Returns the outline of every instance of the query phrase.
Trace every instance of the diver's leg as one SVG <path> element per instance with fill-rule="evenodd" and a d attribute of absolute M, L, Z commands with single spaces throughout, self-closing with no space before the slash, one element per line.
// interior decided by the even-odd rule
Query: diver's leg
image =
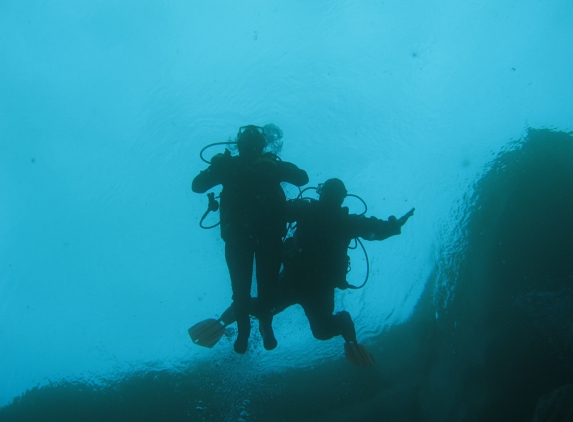
<path fill-rule="evenodd" d="M 336 317 L 332 315 L 334 308 L 334 289 L 330 288 L 307 290 L 302 297 L 300 303 L 303 308 L 309 322 L 314 337 L 320 340 L 327 340 L 341 334 L 341 330 Z"/>
<path fill-rule="evenodd" d="M 260 311 L 259 312 L 260 307 L 259 298 L 257 297 L 252 297 L 250 300 L 249 310 L 249 314 L 255 318 L 259 319 Z"/>
<path fill-rule="evenodd" d="M 237 321 L 233 304 L 233 302 L 223 313 L 219 319 L 225 326 L 229 325 Z M 249 301 L 249 315 L 250 315 L 258 319 L 259 313 L 259 302 L 257 297 L 251 297 Z"/>
<path fill-rule="evenodd" d="M 250 334 L 250 327 L 249 308 L 253 259 L 253 254 L 247 242 L 231 242 L 227 241 L 225 247 L 225 255 L 230 275 L 233 294 L 233 307 L 237 323 L 238 335 L 234 345 L 235 351 L 240 354 L 244 354 L 248 347 L 248 341 Z"/>
<path fill-rule="evenodd" d="M 336 336 L 341 335 L 347 343 L 352 342 L 357 343 L 356 334 L 354 324 L 350 315 L 347 311 L 342 311 L 333 315 L 334 307 L 334 288 L 324 288 L 310 293 L 305 301 L 303 308 L 311 326 L 314 336 L 318 339 L 323 340 L 327 340 Z"/>
<path fill-rule="evenodd" d="M 350 315 L 347 311 L 343 311 L 336 313 L 333 317 L 340 333 L 344 339 L 347 343 L 352 342 L 357 343 L 356 333 L 354 324 Z"/>
<path fill-rule="evenodd" d="M 279 278 L 277 289 L 275 293 L 272 310 L 271 311 L 273 316 L 280 313 L 289 307 L 298 303 L 298 298 L 297 293 L 293 287 L 289 285 L 288 281 L 286 279 L 286 274 L 284 271 L 280 273 Z"/>
<path fill-rule="evenodd" d="M 223 312 L 223 313 L 219 319 L 226 326 L 236 322 L 236 318 L 234 308 L 232 304 Z"/>
<path fill-rule="evenodd" d="M 297 303 L 296 293 L 283 284 L 279 279 L 279 285 L 275 294 L 271 310 L 272 317 L 278 314 L 287 308 Z M 258 319 L 260 319 L 261 311 L 260 301 L 258 297 L 252 297 L 250 303 L 249 314 Z M 236 321 L 233 318 L 231 322 Z M 231 307 L 227 310 L 231 311 Z"/>
<path fill-rule="evenodd" d="M 282 257 L 282 242 L 279 236 L 278 238 L 265 239 L 258 242 L 255 260 L 256 266 L 258 296 L 260 305 L 259 312 L 259 325 L 265 349 L 272 350 L 278 345 L 272 329 L 272 321 L 273 317 L 272 310 L 276 301 L 279 274 Z"/>

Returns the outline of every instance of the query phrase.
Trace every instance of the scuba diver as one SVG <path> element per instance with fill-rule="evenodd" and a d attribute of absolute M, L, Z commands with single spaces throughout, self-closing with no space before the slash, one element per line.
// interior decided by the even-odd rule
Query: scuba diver
<path fill-rule="evenodd" d="M 346 281 L 349 264 L 347 250 L 352 239 L 362 238 L 366 240 L 383 240 L 401 233 L 401 228 L 414 213 L 414 208 L 398 219 L 392 215 L 387 221 L 372 217 L 368 218 L 362 215 L 350 214 L 347 207 L 342 207 L 347 191 L 342 181 L 334 178 L 326 181 L 319 190 L 319 200 L 297 199 L 288 201 L 285 208 L 285 217 L 288 222 L 296 222 L 296 228 L 293 235 L 285 240 L 284 249 L 283 268 L 279 285 L 279 294 L 274 305 L 273 314 L 277 314 L 293 304 L 300 304 L 304 310 L 314 337 L 320 340 L 327 340 L 339 335 L 346 341 L 344 347 L 346 358 L 352 363 L 359 366 L 370 366 L 375 362 L 365 347 L 357 342 L 354 324 L 349 313 L 345 311 L 334 313 L 334 289 L 357 288 Z M 234 321 L 234 304 L 223 313 L 220 320 L 210 319 L 200 322 L 189 329 L 189 333 L 194 343 L 207 347 L 213 347 L 224 333 L 224 328 Z M 260 304 L 257 298 L 252 298 L 249 312 L 257 318 L 260 313 Z"/>
<path fill-rule="evenodd" d="M 309 182 L 307 173 L 291 163 L 281 161 L 275 153 L 262 153 L 267 145 L 263 128 L 254 125 L 240 127 L 237 137 L 238 156 L 233 156 L 227 148 L 224 153 L 213 156 L 209 167 L 194 178 L 191 189 L 197 193 L 203 193 L 219 184 L 223 187 L 220 197 L 221 236 L 225 243 L 225 257 L 231 279 L 233 307 L 239 333 L 233 347 L 236 353 L 243 354 L 247 351 L 250 332 L 249 306 L 253 268 L 253 261 L 255 262 L 259 307 L 259 327 L 266 350 L 273 350 L 277 344 L 272 328 L 272 311 L 282 259 L 282 239 L 285 234 L 285 212 L 286 196 L 281 186 L 281 182 L 287 182 L 299 187 Z"/>

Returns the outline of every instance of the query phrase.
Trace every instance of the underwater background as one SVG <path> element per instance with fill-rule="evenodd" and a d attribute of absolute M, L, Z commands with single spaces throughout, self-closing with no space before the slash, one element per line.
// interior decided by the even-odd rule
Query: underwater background
<path fill-rule="evenodd" d="M 0 4 L 0 421 L 557 421 L 573 419 L 573 5 L 569 0 L 481 1 L 231 1 L 81 0 L 77 1 L 3 0 Z M 186 330 L 197 321 L 220 316 L 232 300 L 220 231 L 199 228 L 208 198 L 191 192 L 190 181 L 207 166 L 198 156 L 204 145 L 234 138 L 240 125 L 275 123 L 283 132 L 281 157 L 308 171 L 311 187 L 336 176 L 368 203 L 368 214 L 383 218 L 417 209 L 400 235 L 382 242 L 367 242 L 369 281 L 361 291 L 337 291 L 336 307 L 351 312 L 360 339 L 378 362 L 371 368 L 358 368 L 345 361 L 341 337 L 324 342 L 313 339 L 302 309 L 296 305 L 274 318 L 278 349 L 266 352 L 255 329 L 246 356 L 233 353 L 233 328 L 212 350 L 193 345 Z M 349 252 L 353 264 L 347 281 L 358 285 L 365 279 L 367 261 L 359 248 Z M 365 207 L 350 197 L 345 204 L 357 214 Z M 215 146 L 206 152 L 207 158 L 224 149 Z M 295 198 L 299 190 L 286 187 L 288 197 Z"/>

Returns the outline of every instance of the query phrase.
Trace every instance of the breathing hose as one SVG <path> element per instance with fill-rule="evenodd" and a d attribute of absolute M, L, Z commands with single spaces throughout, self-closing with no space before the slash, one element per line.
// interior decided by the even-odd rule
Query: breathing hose
<path fill-rule="evenodd" d="M 237 142 L 235 141 L 227 141 L 225 142 L 220 142 L 212 143 L 206 146 L 202 149 L 201 150 L 199 154 L 202 161 L 203 161 L 208 164 L 211 164 L 211 162 L 207 160 L 203 157 L 203 152 L 209 148 L 219 145 L 228 145 L 237 144 Z"/>
<path fill-rule="evenodd" d="M 210 229 L 215 227 L 219 225 L 220 221 L 213 225 L 209 226 L 202 225 L 204 220 L 210 212 L 216 212 L 219 208 L 219 204 L 217 200 L 216 200 L 213 192 L 207 194 L 209 203 L 208 202 L 208 207 L 206 211 L 200 220 L 199 224 L 201 228 L 206 229 Z"/>

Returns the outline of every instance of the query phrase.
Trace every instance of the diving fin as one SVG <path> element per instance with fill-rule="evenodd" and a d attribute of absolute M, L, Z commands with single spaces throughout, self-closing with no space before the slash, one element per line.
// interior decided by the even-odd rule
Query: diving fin
<path fill-rule="evenodd" d="M 375 364 L 375 360 L 371 354 L 364 345 L 352 342 L 346 342 L 344 345 L 345 355 L 346 359 L 353 364 L 357 366 L 363 367 L 367 367 L 371 366 Z"/>
<path fill-rule="evenodd" d="M 188 329 L 188 332 L 194 344 L 205 347 L 211 348 L 218 342 L 225 332 L 225 327 L 220 320 L 216 320 L 211 318 L 200 322 Z"/>

